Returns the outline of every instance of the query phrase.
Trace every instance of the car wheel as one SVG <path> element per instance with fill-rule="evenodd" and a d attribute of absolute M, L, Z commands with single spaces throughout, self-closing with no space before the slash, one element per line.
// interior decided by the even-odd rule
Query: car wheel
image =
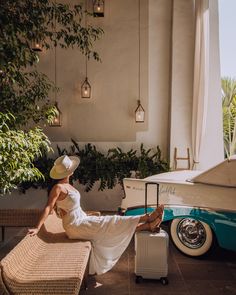
<path fill-rule="evenodd" d="M 211 248 L 213 241 L 213 236 L 212 231 L 209 225 L 204 222 L 191 218 L 184 218 L 178 219 L 179 218 L 172 220 L 170 227 L 170 231 L 172 240 L 176 247 L 182 252 L 187 255 L 192 256 L 200 256 L 204 254 Z"/>

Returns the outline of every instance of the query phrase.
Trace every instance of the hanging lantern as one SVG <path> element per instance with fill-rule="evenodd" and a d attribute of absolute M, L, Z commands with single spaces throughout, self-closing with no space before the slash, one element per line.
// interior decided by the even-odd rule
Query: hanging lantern
<path fill-rule="evenodd" d="M 55 108 L 56 115 L 53 120 L 50 124 L 51 127 L 61 127 L 62 125 L 62 114 L 58 106 L 58 104 L 56 101 L 54 106 Z"/>
<path fill-rule="evenodd" d="M 138 100 L 138 106 L 135 111 L 135 122 L 138 123 L 143 123 L 144 121 L 145 115 L 145 111 L 141 104 L 140 100 Z"/>
<path fill-rule="evenodd" d="M 138 50 L 138 87 L 138 96 L 139 98 L 137 102 L 138 102 L 138 105 L 135 111 L 135 122 L 138 123 L 143 123 L 145 118 L 145 111 L 141 104 L 140 100 L 141 88 L 140 78 L 141 76 L 141 64 L 140 43 L 141 45 L 140 40 L 141 36 L 140 31 L 140 22 L 141 24 L 140 17 L 140 0 L 138 2 L 138 39 L 139 43 Z"/>
<path fill-rule="evenodd" d="M 94 0 L 93 3 L 93 15 L 97 17 L 104 17 L 104 0 Z"/>
<path fill-rule="evenodd" d="M 83 83 L 81 88 L 82 98 L 90 98 L 91 96 L 91 86 L 89 82 L 88 83 L 88 78 L 86 77 L 84 82 Z"/>
<path fill-rule="evenodd" d="M 61 127 L 62 125 L 62 113 L 59 108 L 58 105 L 57 101 L 56 100 L 56 90 L 55 93 L 55 101 L 54 105 L 55 111 L 55 116 L 52 121 L 49 125 L 49 126 L 54 127 Z M 54 58 L 55 56 L 55 61 L 54 66 L 55 66 L 54 70 L 55 78 L 55 88 L 57 85 L 57 54 L 56 45 L 55 48 L 55 53 Z"/>
<path fill-rule="evenodd" d="M 43 51 L 42 50 L 42 42 L 38 40 L 35 40 L 33 41 L 31 46 L 32 50 L 39 52 Z"/>
<path fill-rule="evenodd" d="M 88 52 L 86 49 L 85 58 L 85 75 L 86 77 L 81 87 L 81 94 L 82 98 L 90 98 L 91 96 L 91 86 L 89 82 L 88 81 Z M 87 30 L 87 14 L 85 14 L 85 26 Z M 86 12 L 87 10 L 87 0 L 85 0 Z M 92 3 L 95 5 L 95 4 L 96 1 Z"/>

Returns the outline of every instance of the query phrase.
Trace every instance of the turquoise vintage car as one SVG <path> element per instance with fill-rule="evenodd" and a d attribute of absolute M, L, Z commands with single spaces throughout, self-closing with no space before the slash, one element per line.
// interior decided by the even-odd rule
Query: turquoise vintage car
<path fill-rule="evenodd" d="M 159 202 L 165 205 L 165 209 L 164 222 L 169 222 L 171 238 L 178 249 L 189 256 L 200 256 L 206 253 L 211 247 L 215 238 L 221 247 L 236 251 L 236 157 L 232 157 L 212 168 L 203 172 L 190 170 L 169 172 L 155 175 L 143 179 L 125 178 L 124 182 L 125 196 L 122 202 L 121 206 L 126 215 L 138 215 L 144 213 L 144 205 L 145 183 L 149 182 L 153 183 L 148 186 L 148 212 L 152 211 L 156 203 L 156 186 L 158 186 L 159 196 Z"/>

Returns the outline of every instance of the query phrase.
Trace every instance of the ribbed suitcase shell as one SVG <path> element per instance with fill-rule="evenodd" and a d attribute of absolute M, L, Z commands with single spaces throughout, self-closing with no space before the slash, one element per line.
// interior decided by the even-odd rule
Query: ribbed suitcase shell
<path fill-rule="evenodd" d="M 146 231 L 137 232 L 135 235 L 135 272 L 136 276 L 148 279 L 158 279 L 167 278 L 168 270 L 168 258 L 169 238 L 168 233 L 161 229 L 160 233 L 153 233 Z M 166 283 L 162 281 L 163 284 Z"/>

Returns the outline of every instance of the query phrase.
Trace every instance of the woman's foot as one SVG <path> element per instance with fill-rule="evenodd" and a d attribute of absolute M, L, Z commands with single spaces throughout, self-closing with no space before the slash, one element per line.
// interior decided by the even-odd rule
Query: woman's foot
<path fill-rule="evenodd" d="M 149 214 L 148 221 L 149 222 L 151 222 L 155 220 L 162 214 L 163 214 L 164 210 L 164 205 L 159 205 L 153 212 Z"/>
<path fill-rule="evenodd" d="M 160 226 L 164 218 L 164 206 L 163 209 L 162 213 L 160 213 L 158 217 L 153 221 L 149 223 L 149 230 L 152 232 L 160 232 Z"/>

